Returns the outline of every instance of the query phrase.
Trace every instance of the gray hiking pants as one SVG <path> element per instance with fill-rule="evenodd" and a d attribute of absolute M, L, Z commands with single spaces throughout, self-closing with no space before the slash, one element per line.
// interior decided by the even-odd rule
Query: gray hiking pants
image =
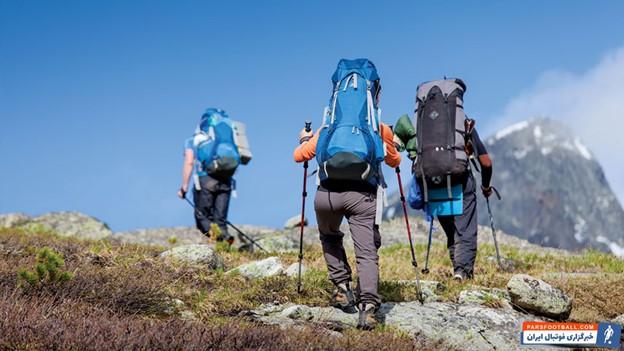
<path fill-rule="evenodd" d="M 339 230 L 343 217 L 347 218 L 354 244 L 358 277 L 358 287 L 361 302 L 380 305 L 381 301 L 378 291 L 379 271 L 379 257 L 377 252 L 382 243 L 378 227 L 375 223 L 376 207 L 376 194 L 352 191 L 334 192 L 319 190 L 316 194 L 314 205 L 324 255 L 328 268 L 330 280 L 335 284 L 346 283 L 352 280 L 352 272 L 348 263 L 343 243 L 344 233 Z"/>
<path fill-rule="evenodd" d="M 474 179 L 472 175 L 468 175 L 463 183 L 463 211 L 462 215 L 456 216 L 438 216 L 438 219 L 447 237 L 447 245 L 453 266 L 454 273 L 463 273 L 468 277 L 472 277 L 477 253 L 477 232 L 478 228 L 477 217 L 477 206 L 476 188 Z"/>

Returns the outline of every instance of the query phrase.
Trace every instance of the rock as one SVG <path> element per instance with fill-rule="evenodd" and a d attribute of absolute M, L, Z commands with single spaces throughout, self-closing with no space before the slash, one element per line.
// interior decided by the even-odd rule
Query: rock
<path fill-rule="evenodd" d="M 543 281 L 525 274 L 516 274 L 508 281 L 507 288 L 513 305 L 536 314 L 559 320 L 564 320 L 568 318 L 571 312 L 572 306 L 572 299 L 560 290 Z"/>
<path fill-rule="evenodd" d="M 623 326 L 624 329 L 624 314 L 621 315 L 612 320 L 615 323 L 617 323 Z"/>
<path fill-rule="evenodd" d="M 112 232 L 106 224 L 93 217 L 77 212 L 54 212 L 33 218 L 25 225 L 36 227 L 40 226 L 44 229 L 52 230 L 61 236 L 72 237 L 83 239 L 99 240 L 107 238 L 111 236 Z"/>
<path fill-rule="evenodd" d="M 304 305 L 295 305 L 284 309 L 280 313 L 280 315 L 291 319 L 308 321 L 313 319 L 314 315 L 309 307 Z"/>
<path fill-rule="evenodd" d="M 420 282 L 424 301 L 425 303 L 442 301 L 442 297 L 438 295 L 442 293 L 447 289 L 442 283 L 437 281 L 425 280 L 421 280 Z M 399 280 L 397 283 L 401 285 L 410 286 L 416 286 L 417 284 L 416 280 Z"/>
<path fill-rule="evenodd" d="M 294 239 L 293 235 L 285 234 L 276 234 L 278 235 L 273 235 L 257 240 L 258 244 L 268 252 L 282 253 L 291 252 L 295 252 L 299 250 L 298 241 Z"/>
<path fill-rule="evenodd" d="M 534 321 L 540 318 L 511 310 L 495 309 L 477 305 L 463 305 L 435 302 L 422 305 L 418 302 L 405 302 L 401 303 L 383 303 L 376 316 L 388 326 L 416 338 L 424 337 L 434 343 L 441 344 L 440 349 L 460 349 L 465 351 L 478 350 L 531 350 L 521 346 L 518 341 L 522 323 L 526 320 Z M 280 306 L 271 304 L 247 313 L 253 320 L 267 324 L 283 326 L 294 326 L 312 324 L 339 331 L 354 328 L 357 324 L 358 314 L 347 314 L 338 309 L 330 307 L 313 307 L 290 304 Z"/>
<path fill-rule="evenodd" d="M 288 276 L 291 277 L 297 277 L 298 275 L 298 263 L 293 263 L 285 269 L 284 273 Z M 301 272 L 302 276 L 306 273 L 307 269 L 307 267 L 306 266 L 302 264 L 301 268 Z"/>
<path fill-rule="evenodd" d="M 472 304 L 496 308 L 512 309 L 508 292 L 502 289 L 477 287 L 470 290 L 464 290 L 459 293 L 458 304 Z"/>
<path fill-rule="evenodd" d="M 502 271 L 507 272 L 511 272 L 515 271 L 516 267 L 518 267 L 518 263 L 515 260 L 501 256 L 500 260 L 501 260 Z M 493 265 L 498 265 L 497 259 L 496 256 L 488 256 L 487 259 L 488 262 Z"/>
<path fill-rule="evenodd" d="M 251 262 L 240 266 L 227 272 L 229 273 L 227 274 L 236 273 L 248 278 L 261 278 L 275 276 L 284 273 L 284 268 L 281 263 L 279 257 L 270 257 L 263 260 Z"/>
<path fill-rule="evenodd" d="M 200 231 L 195 228 L 189 227 L 173 227 L 171 228 L 140 229 L 132 231 L 115 233 L 112 238 L 124 243 L 128 243 L 150 245 L 157 245 L 165 247 L 169 247 L 194 244 L 202 244 L 207 242 L 206 236 L 202 235 Z"/>
<path fill-rule="evenodd" d="M 223 262 L 220 256 L 218 256 L 211 245 L 203 244 L 193 244 L 189 245 L 178 246 L 161 253 L 159 257 L 165 260 L 171 260 L 198 265 L 206 265 L 212 269 L 216 269 L 223 268 Z"/>
<path fill-rule="evenodd" d="M 287 220 L 284 225 L 284 229 L 288 229 L 299 228 L 301 224 L 301 215 L 299 214 Z M 308 225 L 308 221 L 307 218 L 304 218 L 303 225 L 306 226 Z"/>
<path fill-rule="evenodd" d="M 185 320 L 190 320 L 190 321 L 198 319 L 195 313 L 191 311 L 187 310 L 182 310 L 184 311 L 180 311 L 178 315 L 180 319 Z"/>
<path fill-rule="evenodd" d="M 164 310 L 163 311 L 164 314 L 171 315 L 175 314 L 178 311 L 182 309 L 185 305 L 185 304 L 182 300 L 175 298 L 169 298 L 164 302 L 166 302 L 166 306 Z"/>
<path fill-rule="evenodd" d="M 31 218 L 22 213 L 9 213 L 7 214 L 0 215 L 0 228 L 12 228 L 20 226 L 26 224 Z"/>

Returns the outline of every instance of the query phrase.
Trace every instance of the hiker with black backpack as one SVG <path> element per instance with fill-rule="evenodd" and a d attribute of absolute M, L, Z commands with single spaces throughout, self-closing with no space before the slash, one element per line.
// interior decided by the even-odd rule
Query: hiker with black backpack
<path fill-rule="evenodd" d="M 209 238 L 218 241 L 225 241 L 231 245 L 234 241 L 234 237 L 228 233 L 228 222 L 227 218 L 230 200 L 236 182 L 232 177 L 240 164 L 246 164 L 251 159 L 251 155 L 245 147 L 240 147 L 237 142 L 237 123 L 230 120 L 226 112 L 220 109 L 208 108 L 202 116 L 193 136 L 185 141 L 182 184 L 178 192 L 180 198 L 185 200 L 191 177 L 193 178 L 193 199 L 194 213 L 197 229 Z M 213 223 L 218 229 L 214 228 Z"/>
<path fill-rule="evenodd" d="M 358 329 L 372 329 L 378 322 L 374 316 L 382 301 L 378 293 L 379 271 L 378 249 L 382 243 L 378 225 L 381 220 L 384 182 L 381 167 L 382 161 L 394 168 L 400 164 L 401 158 L 394 145 L 392 129 L 380 122 L 379 97 L 381 89 L 380 81 L 374 64 L 366 59 L 347 60 L 342 59 L 332 77 L 333 91 L 320 128 L 315 133 L 305 129 L 300 132 L 300 145 L 294 152 L 295 162 L 305 162 L 316 157 L 319 167 L 319 183 L 314 202 L 321 244 L 331 280 L 336 287 L 331 300 L 332 305 L 348 313 L 356 313 L 356 304 L 359 310 Z M 358 276 L 357 298 L 351 286 L 352 272 L 347 260 L 343 239 L 344 234 L 340 229 L 341 222 L 346 216 L 354 244 Z"/>
<path fill-rule="evenodd" d="M 476 130 L 474 120 L 466 117 L 463 106 L 463 97 L 467 87 L 461 79 L 446 79 L 422 83 L 417 89 L 416 126 L 415 131 L 407 116 L 402 117 L 395 128 L 395 132 L 405 145 L 413 164 L 414 181 L 410 190 L 410 204 L 413 208 L 424 209 L 433 224 L 433 215 L 437 217 L 447 237 L 447 245 L 453 268 L 453 278 L 461 281 L 473 278 L 477 249 L 477 201 L 476 182 L 472 171 L 481 172 L 481 191 L 487 199 L 494 192 L 490 184 L 492 176 L 492 163 L 487 151 Z M 428 260 L 431 238 L 431 229 L 424 272 L 428 273 Z"/>

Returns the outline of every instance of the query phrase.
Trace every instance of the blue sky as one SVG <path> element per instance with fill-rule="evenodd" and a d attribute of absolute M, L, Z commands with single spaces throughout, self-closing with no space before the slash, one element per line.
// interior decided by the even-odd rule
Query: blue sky
<path fill-rule="evenodd" d="M 255 158 L 249 166 L 241 168 L 237 176 L 239 198 L 232 201 L 231 218 L 234 222 L 277 226 L 299 211 L 302 168 L 292 162 L 292 151 L 305 118 L 318 124 L 330 92 L 330 77 L 340 57 L 368 57 L 376 63 L 382 80 L 382 119 L 392 123 L 401 114 L 413 111 L 416 84 L 446 75 L 462 77 L 468 85 L 466 111 L 478 119 L 482 135 L 501 127 L 498 117 L 513 98 L 529 90 L 544 72 L 555 69 L 580 75 L 595 65 L 606 53 L 624 45 L 624 28 L 621 24 L 624 1 L 572 1 L 474 2 L 358 1 L 222 1 L 0 1 L 0 213 L 17 211 L 35 215 L 49 211 L 76 210 L 101 218 L 115 230 L 193 224 L 191 210 L 174 195 L 180 184 L 183 140 L 190 135 L 203 109 L 211 106 L 223 108 L 234 118 L 246 123 Z"/>

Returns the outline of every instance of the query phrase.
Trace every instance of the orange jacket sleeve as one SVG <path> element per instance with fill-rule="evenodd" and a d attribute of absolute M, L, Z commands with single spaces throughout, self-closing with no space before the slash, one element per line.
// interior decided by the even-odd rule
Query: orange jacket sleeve
<path fill-rule="evenodd" d="M 320 128 L 309 141 L 305 142 L 297 147 L 294 152 L 294 160 L 299 163 L 301 162 L 308 161 L 314 158 L 316 153 L 316 148 L 319 136 Z"/>
<path fill-rule="evenodd" d="M 381 124 L 381 131 L 382 137 L 386 151 L 385 161 L 389 166 L 394 168 L 400 165 L 401 157 L 394 145 L 392 130 L 384 124 Z M 316 148 L 320 131 L 319 129 L 310 140 L 298 146 L 295 150 L 293 155 L 295 162 L 301 162 L 308 161 L 314 158 L 316 154 Z"/>
<path fill-rule="evenodd" d="M 399 153 L 394 145 L 394 140 L 393 142 L 394 135 L 392 130 L 386 125 L 382 123 L 381 126 L 381 133 L 384 144 L 386 151 L 385 162 L 389 167 L 395 168 L 399 166 L 401 162 L 401 157 Z"/>

